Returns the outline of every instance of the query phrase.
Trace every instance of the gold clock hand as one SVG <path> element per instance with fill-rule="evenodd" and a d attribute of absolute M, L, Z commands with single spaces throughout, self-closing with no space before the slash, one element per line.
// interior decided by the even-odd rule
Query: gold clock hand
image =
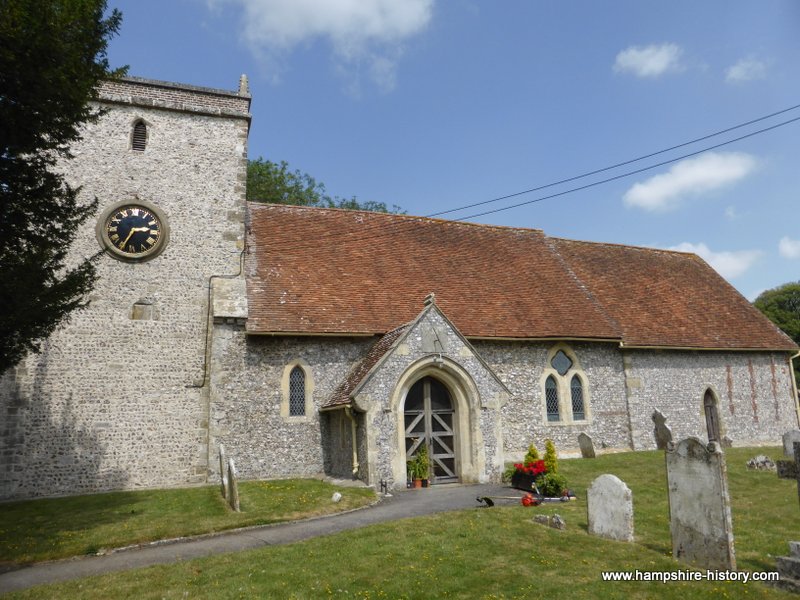
<path fill-rule="evenodd" d="M 128 236 L 125 239 L 119 246 L 119 248 L 124 249 L 128 242 L 130 238 L 137 229 L 136 228 L 132 228 L 129 232 Z"/>

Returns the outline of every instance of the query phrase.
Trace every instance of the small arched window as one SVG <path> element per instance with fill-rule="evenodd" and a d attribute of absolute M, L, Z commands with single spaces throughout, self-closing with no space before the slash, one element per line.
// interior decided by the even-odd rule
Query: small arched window
<path fill-rule="evenodd" d="M 547 378 L 545 385 L 545 392 L 547 416 L 548 421 L 555 422 L 560 420 L 559 400 L 557 383 L 554 377 L 552 375 Z"/>
<path fill-rule="evenodd" d="M 131 142 L 131 148 L 135 151 L 144 151 L 147 143 L 147 127 L 143 120 L 137 120 L 133 127 Z"/>
<path fill-rule="evenodd" d="M 582 381 L 580 379 L 577 375 L 573 375 L 570 386 L 571 390 L 572 412 L 573 420 L 580 421 L 585 420 L 585 413 Z"/>
<path fill-rule="evenodd" d="M 289 416 L 305 416 L 306 405 L 305 372 L 301 367 L 297 366 L 291 370 L 289 381 Z"/>

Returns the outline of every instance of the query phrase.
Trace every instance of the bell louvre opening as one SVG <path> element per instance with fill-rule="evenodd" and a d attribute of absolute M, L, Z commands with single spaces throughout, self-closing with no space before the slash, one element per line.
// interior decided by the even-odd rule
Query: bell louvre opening
<path fill-rule="evenodd" d="M 145 123 L 139 119 L 134 125 L 132 135 L 132 142 L 131 146 L 133 151 L 145 151 L 147 140 L 147 129 Z"/>

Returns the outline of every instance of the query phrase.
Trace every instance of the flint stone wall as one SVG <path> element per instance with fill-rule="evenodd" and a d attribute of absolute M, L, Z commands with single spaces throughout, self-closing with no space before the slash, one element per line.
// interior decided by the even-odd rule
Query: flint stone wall
<path fill-rule="evenodd" d="M 547 365 L 547 353 L 556 343 L 481 341 L 473 342 L 477 351 L 511 391 L 511 397 L 502 410 L 506 460 L 521 460 L 531 442 L 542 448 L 545 439 L 553 439 L 559 452 L 578 452 L 577 435 L 583 431 L 592 437 L 596 448 L 626 449 L 630 447 L 624 382 L 622 356 L 614 344 L 573 343 L 568 345 L 577 357 L 587 382 L 583 392 L 589 419 L 568 424 L 547 422 L 545 417 L 543 376 Z"/>
<path fill-rule="evenodd" d="M 720 436 L 730 438 L 735 446 L 775 444 L 786 430 L 797 427 L 796 403 L 793 398 L 792 374 L 786 353 L 752 352 L 711 352 L 624 350 L 624 379 L 629 397 L 634 450 L 656 448 L 651 415 L 656 408 L 663 413 L 675 439 L 693 436 L 706 440 L 707 434 L 703 405 L 704 391 L 710 387 L 716 395 L 720 420 Z"/>
<path fill-rule="evenodd" d="M 165 211 L 170 227 L 170 242 L 162 254 L 144 263 L 124 263 L 104 254 L 96 263 L 99 277 L 87 308 L 72 314 L 68 322 L 47 340 L 40 355 L 30 356 L 0 379 L 0 499 L 86 493 L 115 489 L 178 485 L 206 481 L 209 458 L 207 443 L 207 398 L 202 386 L 208 283 L 210 275 L 236 273 L 243 244 L 244 201 L 249 101 L 228 93 L 233 104 L 226 117 L 204 114 L 215 109 L 213 95 L 181 91 L 190 101 L 183 111 L 128 103 L 139 84 L 114 83 L 118 95 L 107 114 L 84 129 L 83 138 L 71 148 L 75 158 L 61 165 L 71 185 L 82 185 L 81 199 L 99 198 L 98 214 L 117 201 L 148 201 Z M 81 225 L 68 258 L 70 265 L 101 250 L 95 235 L 96 217 Z M 132 126 L 137 119 L 146 121 L 148 134 L 145 152 L 130 150 Z M 147 319 L 133 319 L 133 304 L 143 301 L 149 305 Z"/>
<path fill-rule="evenodd" d="M 330 455 L 331 444 L 339 444 L 339 430 L 331 431 L 331 418 L 318 410 L 349 370 L 375 342 L 376 338 L 332 338 L 248 336 L 240 325 L 215 325 L 212 349 L 211 423 L 211 444 L 215 448 L 222 443 L 228 455 L 236 459 L 237 469 L 242 479 L 282 478 L 294 476 L 313 476 L 326 471 L 326 454 L 328 467 L 341 475 L 343 464 L 352 465 L 350 447 L 337 449 L 334 455 Z M 312 410 L 303 417 L 282 417 L 280 408 L 283 397 L 281 382 L 286 365 L 300 358 L 307 364 L 306 377 L 313 377 Z M 345 443 L 349 444 L 349 421 L 345 433 Z M 333 416 L 333 427 L 337 427 L 339 416 Z"/>

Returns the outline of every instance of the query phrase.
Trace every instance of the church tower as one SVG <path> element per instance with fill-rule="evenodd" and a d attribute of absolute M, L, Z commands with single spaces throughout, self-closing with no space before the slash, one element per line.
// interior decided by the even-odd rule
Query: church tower
<path fill-rule="evenodd" d="M 250 100 L 246 77 L 242 76 L 237 92 L 134 78 L 104 82 L 99 91 L 99 103 L 106 112 L 97 122 L 86 126 L 82 140 L 72 148 L 74 158 L 63 165 L 69 184 L 81 187 L 84 199 L 98 198 L 100 206 L 94 220 L 85 222 L 71 253 L 77 259 L 95 255 L 99 277 L 87 308 L 72 314 L 68 322 L 46 341 L 40 355 L 32 355 L 0 379 L 0 499 L 92 492 L 113 489 L 177 485 L 206 481 L 209 465 L 209 349 L 212 323 L 210 289 L 215 278 L 241 278 Z"/>

